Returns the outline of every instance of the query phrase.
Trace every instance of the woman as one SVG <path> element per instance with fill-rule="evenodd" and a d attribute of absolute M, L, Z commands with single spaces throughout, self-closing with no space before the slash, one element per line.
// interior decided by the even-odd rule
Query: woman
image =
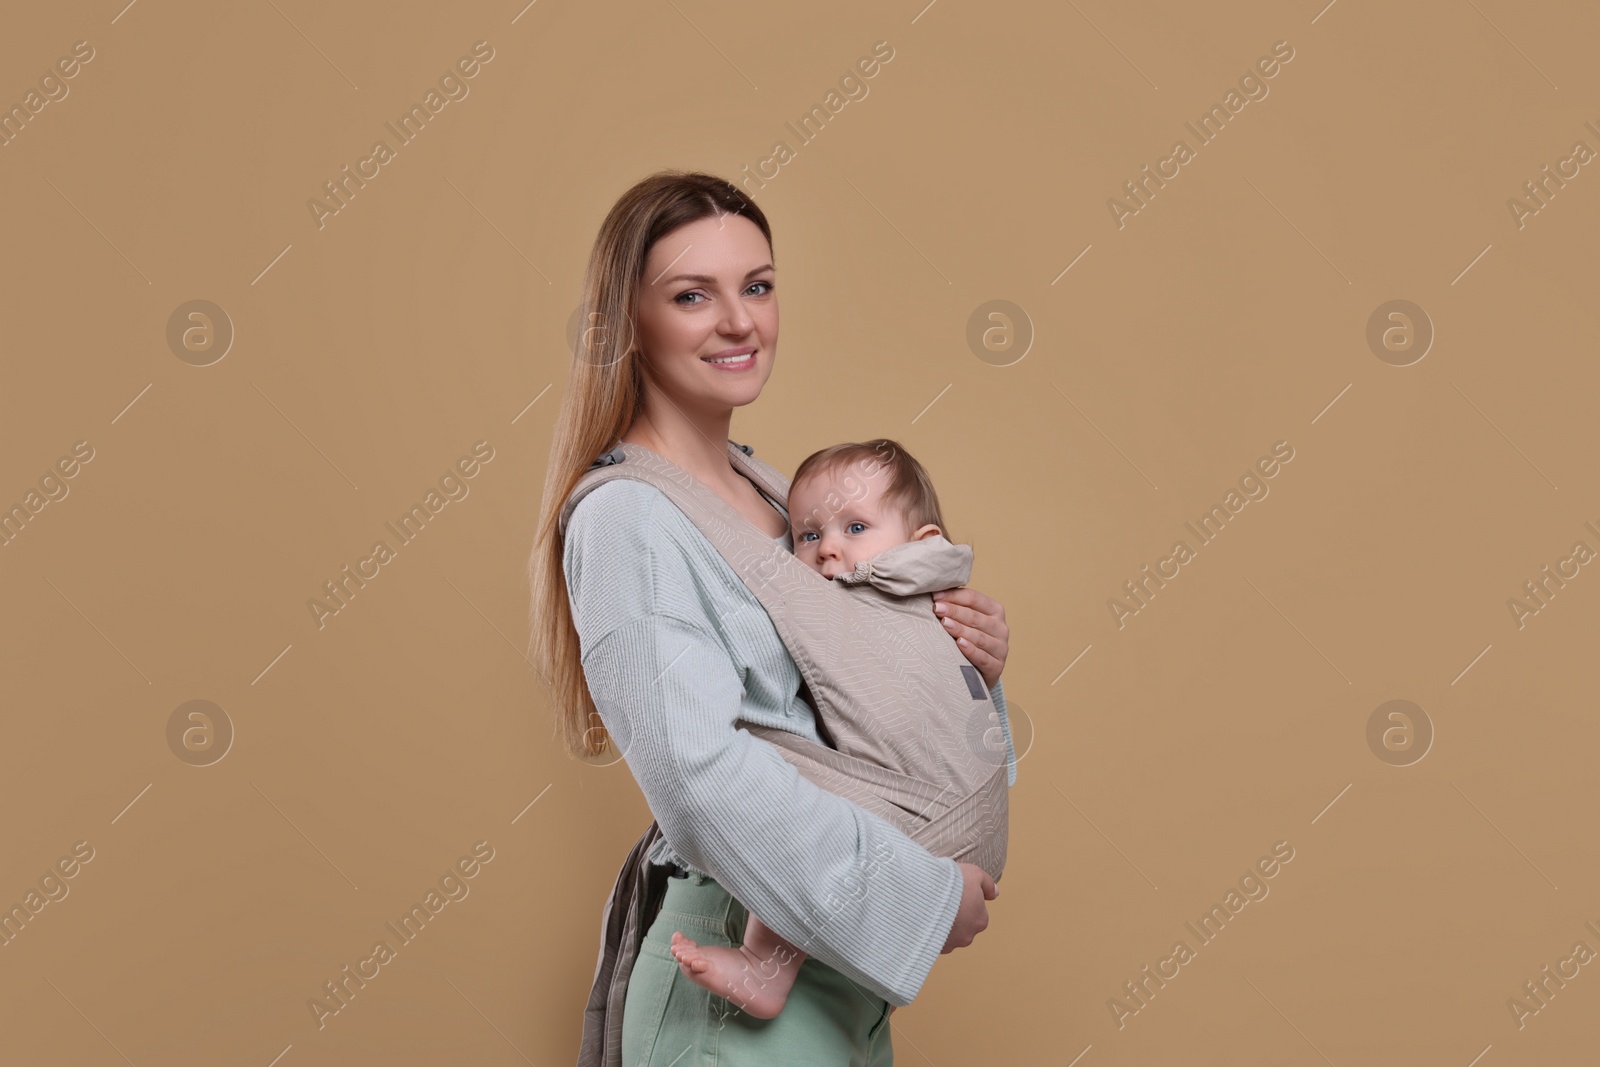
<path fill-rule="evenodd" d="M 728 182 L 702 173 L 662 172 L 641 181 L 619 199 L 603 223 L 589 262 L 583 301 L 589 327 L 578 347 L 557 423 L 530 569 L 534 659 L 551 684 L 560 727 L 570 752 L 597 756 L 618 743 L 663 833 L 646 858 L 676 869 L 628 981 L 621 1040 L 623 1066 L 696 1062 L 769 1067 L 893 1063 L 887 1014 L 916 995 L 938 954 L 968 945 L 987 925 L 986 901 L 997 896 L 995 883 L 978 867 L 933 856 L 887 823 L 802 777 L 773 748 L 734 726 L 741 719 L 787 729 L 823 743 L 795 666 L 753 594 L 682 513 L 652 486 L 622 478 L 597 487 L 572 510 L 564 544 L 555 526 L 562 502 L 590 465 L 620 439 L 655 451 L 720 495 L 757 528 L 789 547 L 787 514 L 731 466 L 726 451 L 732 410 L 756 400 L 775 363 L 778 326 L 770 227 L 758 207 Z M 683 977 L 667 946 L 675 928 L 708 943 L 733 944 L 744 928 L 745 904 L 808 954 L 783 1013 L 772 1021 L 753 1018 Z M 937 596 L 953 635 L 998 702 L 1009 636 L 1000 604 L 964 587 Z"/>

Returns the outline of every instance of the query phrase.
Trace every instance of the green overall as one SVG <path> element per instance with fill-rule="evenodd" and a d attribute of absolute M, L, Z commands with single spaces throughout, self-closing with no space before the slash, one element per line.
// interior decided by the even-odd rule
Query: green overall
<path fill-rule="evenodd" d="M 684 977 L 668 946 L 675 929 L 703 945 L 733 946 L 742 942 L 747 911 L 708 875 L 692 870 L 687 877 L 669 877 L 662 908 L 643 940 L 629 980 L 623 1014 L 621 1057 L 623 1067 L 714 1067 L 719 1064 L 759 1067 L 890 1067 L 893 1062 L 888 1002 L 857 986 L 831 967 L 810 956 L 803 961 L 782 1013 L 769 1021 L 748 1015 L 724 997 L 712 993 Z"/>

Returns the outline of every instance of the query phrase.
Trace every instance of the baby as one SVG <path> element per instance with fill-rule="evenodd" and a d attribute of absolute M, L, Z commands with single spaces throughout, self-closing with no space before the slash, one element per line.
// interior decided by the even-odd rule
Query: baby
<path fill-rule="evenodd" d="M 873 559 L 887 550 L 917 542 L 926 542 L 926 548 L 902 549 L 881 560 L 884 581 L 873 583 L 894 592 L 926 591 L 915 583 L 923 576 L 936 574 L 954 549 L 943 536 L 937 497 L 923 466 L 891 440 L 879 439 L 867 443 L 835 446 L 813 454 L 802 463 L 791 482 L 788 507 L 795 556 L 824 577 L 851 585 L 873 580 Z M 771 1019 L 780 1013 L 806 954 L 750 913 L 740 947 L 704 946 L 675 931 L 670 948 L 686 977 L 715 994 L 727 996 L 755 1018 Z"/>

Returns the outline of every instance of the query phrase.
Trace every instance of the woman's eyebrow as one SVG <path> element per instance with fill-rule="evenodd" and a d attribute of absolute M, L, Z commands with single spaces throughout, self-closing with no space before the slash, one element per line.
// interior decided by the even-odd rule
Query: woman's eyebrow
<path fill-rule="evenodd" d="M 712 284 L 718 280 L 714 277 L 698 274 L 680 274 L 666 280 L 665 284 L 680 280 L 687 280 L 707 284 Z M 774 269 L 770 263 L 750 270 L 745 276 L 746 280 L 762 272 Z"/>

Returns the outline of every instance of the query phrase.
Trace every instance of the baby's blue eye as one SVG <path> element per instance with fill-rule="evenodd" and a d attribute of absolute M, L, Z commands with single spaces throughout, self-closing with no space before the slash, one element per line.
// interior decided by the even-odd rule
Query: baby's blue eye
<path fill-rule="evenodd" d="M 811 537 L 815 536 L 813 532 L 808 531 L 802 533 L 800 540 L 803 543 L 807 542 Z"/>
<path fill-rule="evenodd" d="M 861 526 L 864 530 L 865 524 L 859 521 L 849 523 L 847 529 L 850 527 Z"/>

